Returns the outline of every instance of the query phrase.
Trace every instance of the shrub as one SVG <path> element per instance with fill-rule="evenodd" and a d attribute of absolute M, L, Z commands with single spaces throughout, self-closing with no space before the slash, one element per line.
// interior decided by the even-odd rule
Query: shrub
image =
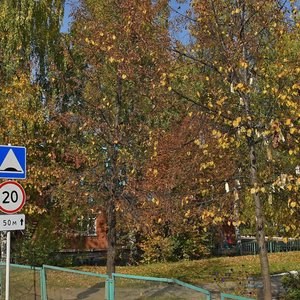
<path fill-rule="evenodd" d="M 147 263 L 153 262 L 157 262 L 178 261 L 182 259 L 197 259 L 201 258 L 210 254 L 209 246 L 205 238 L 198 235 L 190 235 L 187 233 L 182 233 L 172 236 L 163 236 L 159 235 L 151 236 L 143 240 L 140 244 L 140 246 L 143 252 L 143 261 Z"/>
<path fill-rule="evenodd" d="M 282 283 L 284 288 L 286 292 L 284 296 L 284 299 L 287 300 L 299 300 L 300 298 L 300 276 L 298 272 L 298 274 L 294 274 L 290 273 L 289 274 L 284 276 L 282 279 Z"/>

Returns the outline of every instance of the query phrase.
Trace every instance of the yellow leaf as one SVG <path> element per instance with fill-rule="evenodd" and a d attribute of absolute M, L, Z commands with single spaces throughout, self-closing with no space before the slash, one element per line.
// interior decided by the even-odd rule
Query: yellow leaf
<path fill-rule="evenodd" d="M 187 218 L 190 216 L 190 208 L 185 214 L 184 216 Z"/>
<path fill-rule="evenodd" d="M 215 223 L 218 223 L 222 221 L 222 218 L 220 217 L 215 217 L 214 220 Z"/>
<path fill-rule="evenodd" d="M 241 121 L 241 117 L 239 117 L 233 121 L 233 125 L 234 127 L 238 127 Z"/>
<path fill-rule="evenodd" d="M 244 87 L 243 83 L 238 83 L 235 87 L 235 89 L 242 89 Z"/>
<path fill-rule="evenodd" d="M 126 74 L 122 74 L 122 79 L 126 79 L 127 77 L 127 75 Z"/>
<path fill-rule="evenodd" d="M 237 14 L 241 12 L 241 9 L 239 8 L 237 8 L 230 13 L 233 15 Z"/>
<path fill-rule="evenodd" d="M 297 206 L 297 203 L 294 201 L 293 200 L 290 204 L 290 208 L 291 207 L 293 208 Z"/>
<path fill-rule="evenodd" d="M 272 202 L 272 198 L 273 200 L 272 194 L 269 194 L 268 198 L 268 202 L 271 206 Z"/>
<path fill-rule="evenodd" d="M 278 98 L 284 100 L 287 98 L 287 95 L 279 94 Z"/>
<path fill-rule="evenodd" d="M 227 98 L 226 96 L 224 97 L 223 97 L 216 102 L 217 104 L 217 105 L 221 106 Z"/>
<path fill-rule="evenodd" d="M 199 146 L 201 143 L 199 139 L 196 139 L 194 142 L 195 144 Z"/>
<path fill-rule="evenodd" d="M 247 136 L 250 137 L 251 137 L 252 133 L 252 129 L 247 129 Z"/>
<path fill-rule="evenodd" d="M 241 61 L 240 64 L 241 67 L 246 69 L 248 67 L 248 63 L 244 61 Z"/>
<path fill-rule="evenodd" d="M 286 236 L 284 239 L 283 237 L 283 242 L 286 243 L 288 243 L 288 238 Z"/>
<path fill-rule="evenodd" d="M 293 126 L 291 129 L 290 127 L 290 133 L 292 134 L 296 132 L 296 130 Z"/>
<path fill-rule="evenodd" d="M 287 119 L 285 122 L 285 125 L 289 126 L 291 123 L 291 119 Z"/>

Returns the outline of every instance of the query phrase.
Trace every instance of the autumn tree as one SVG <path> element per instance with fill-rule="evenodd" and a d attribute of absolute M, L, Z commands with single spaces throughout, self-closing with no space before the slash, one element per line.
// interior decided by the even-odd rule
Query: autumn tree
<path fill-rule="evenodd" d="M 60 54 L 60 28 L 64 12 L 64 0 L 58 0 L 53 1 L 45 0 L 38 1 L 28 0 L 17 0 L 15 1 L 2 1 L 0 5 L 0 23 L 1 49 L 0 54 L 2 65 L 1 71 L 2 73 L 2 80 L 7 79 L 21 69 L 28 72 L 32 71 L 35 75 L 35 79 L 39 80 L 45 84 L 47 80 L 46 74 L 48 72 L 51 59 L 55 59 L 57 63 L 62 61 L 62 57 Z"/>
<path fill-rule="evenodd" d="M 140 234 L 140 244 L 148 260 L 155 260 L 166 252 L 174 261 L 176 252 L 177 259 L 184 257 L 195 258 L 208 253 L 210 245 L 207 239 L 208 234 L 214 239 L 213 227 L 219 227 L 223 226 L 225 216 L 232 221 L 233 199 L 225 190 L 223 185 L 234 182 L 237 168 L 236 163 L 231 156 L 230 149 L 218 150 L 218 137 L 212 134 L 212 129 L 214 125 L 208 117 L 202 115 L 191 107 L 188 112 L 182 110 L 181 119 L 164 129 L 160 128 L 152 133 L 151 140 L 153 147 L 150 158 L 144 166 L 143 177 L 138 181 L 130 182 L 136 185 L 136 193 L 139 198 L 139 205 L 132 214 L 135 219 L 141 220 L 135 224 Z M 128 215 L 127 220 L 132 219 Z M 214 183 L 214 189 L 211 188 Z"/>
<path fill-rule="evenodd" d="M 134 196 L 126 189 L 130 174 L 139 175 L 139 167 L 146 155 L 147 141 L 151 126 L 156 124 L 152 113 L 161 105 L 158 100 L 163 94 L 159 88 L 159 82 L 169 60 L 166 50 L 168 42 L 168 32 L 158 23 L 160 12 L 163 8 L 163 4 L 159 0 L 154 4 L 150 1 L 133 1 L 81 1 L 81 6 L 75 16 L 75 20 L 72 29 L 74 49 L 82 58 L 82 74 L 86 78 L 83 89 L 83 112 L 82 116 L 85 120 L 84 130 L 89 138 L 90 151 L 93 162 L 93 168 L 90 176 L 95 182 L 98 192 L 98 199 L 106 206 L 108 237 L 107 273 L 111 275 L 115 271 L 116 248 L 116 210 L 118 205 L 125 201 L 135 202 Z"/>
<path fill-rule="evenodd" d="M 187 16 L 192 42 L 188 45 L 178 45 L 172 49 L 178 56 L 178 60 L 185 64 L 192 64 L 195 72 L 180 76 L 180 80 L 188 83 L 179 87 L 175 85 L 173 90 L 180 98 L 194 104 L 201 113 L 210 116 L 211 120 L 219 125 L 220 145 L 234 149 L 241 162 L 241 176 L 245 179 L 243 186 L 245 193 L 251 195 L 253 201 L 254 213 L 264 287 L 264 299 L 271 299 L 271 289 L 267 251 L 265 241 L 265 217 L 267 193 L 272 193 L 272 186 L 276 181 L 270 167 L 266 167 L 268 144 L 279 150 L 278 145 L 283 142 L 282 124 L 293 127 L 297 125 L 291 120 L 298 120 L 296 116 L 297 97 L 293 92 L 293 86 L 297 81 L 297 73 L 291 69 L 283 62 L 281 73 L 274 72 L 282 57 L 282 40 L 296 24 L 288 20 L 289 13 L 286 4 L 280 1 L 243 1 L 188 1 L 191 8 Z M 291 198 L 285 202 L 285 207 L 289 211 L 292 202 L 294 207 L 298 205 Z M 278 171 L 283 167 L 281 160 L 276 160 Z M 195 88 L 189 89 L 192 82 Z M 281 77 L 285 78 L 282 83 Z M 295 133 L 295 128 L 291 130 Z"/>
<path fill-rule="evenodd" d="M 62 245 L 60 240 L 64 236 L 68 226 L 70 217 L 76 211 L 74 202 L 69 200 L 76 194 L 78 201 L 86 195 L 78 188 L 75 192 L 74 187 L 79 186 L 81 167 L 84 160 L 76 142 L 80 140 L 79 128 L 80 124 L 70 111 L 62 111 L 61 106 L 63 93 L 57 89 L 57 74 L 62 71 L 64 58 L 60 30 L 64 8 L 64 1 L 2 1 L 0 5 L 0 34 L 1 42 L 0 49 L 1 71 L 0 91 L 1 103 L 1 144 L 23 145 L 27 147 L 28 176 L 24 183 L 28 201 L 24 209 L 29 216 L 27 229 L 24 238 L 25 247 L 20 250 L 35 249 L 38 244 L 39 250 L 45 254 Z M 34 251 L 27 251 L 26 256 L 31 256 L 30 264 L 43 263 Z M 49 236 L 49 248 L 43 242 Z M 55 240 L 61 244 L 55 245 Z"/>

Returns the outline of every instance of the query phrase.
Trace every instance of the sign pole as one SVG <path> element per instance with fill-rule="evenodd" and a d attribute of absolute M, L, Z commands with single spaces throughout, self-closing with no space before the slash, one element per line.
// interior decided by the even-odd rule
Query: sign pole
<path fill-rule="evenodd" d="M 9 231 L 7 231 L 6 242 L 6 281 L 5 296 L 5 300 L 9 300 L 9 296 L 10 282 L 10 250 L 11 236 L 11 232 Z M 11 146 L 11 144 L 8 144 L 8 146 Z"/>
<path fill-rule="evenodd" d="M 10 252 L 11 236 L 11 232 L 9 231 L 7 231 L 7 237 L 6 254 L 6 281 L 5 296 L 5 300 L 9 300 L 9 296 L 10 282 Z"/>

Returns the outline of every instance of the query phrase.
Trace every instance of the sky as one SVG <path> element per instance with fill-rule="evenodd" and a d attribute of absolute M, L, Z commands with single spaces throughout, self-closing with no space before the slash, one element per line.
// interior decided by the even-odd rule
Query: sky
<path fill-rule="evenodd" d="M 61 28 L 61 32 L 68 32 L 72 18 L 70 15 L 72 11 L 72 9 L 78 5 L 78 0 L 66 0 L 65 7 L 63 23 Z M 185 13 L 188 7 L 188 3 L 182 4 L 178 4 L 176 0 L 171 0 L 170 2 L 170 6 L 182 14 L 186 14 Z M 188 32 L 184 30 L 180 33 L 176 33 L 176 38 L 182 40 L 186 39 L 187 33 Z M 171 11 L 171 16 L 178 16 L 178 14 L 173 11 L 172 13 Z"/>
<path fill-rule="evenodd" d="M 67 0 L 65 4 L 64 16 L 63 23 L 61 28 L 61 32 L 68 32 L 70 23 L 72 22 L 72 17 L 70 15 L 72 11 L 72 7 L 77 5 L 77 0 Z"/>

